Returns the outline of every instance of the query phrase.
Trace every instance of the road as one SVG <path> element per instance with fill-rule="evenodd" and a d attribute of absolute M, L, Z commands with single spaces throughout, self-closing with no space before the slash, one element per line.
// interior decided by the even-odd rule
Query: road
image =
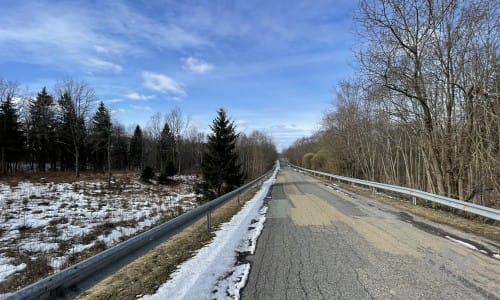
<path fill-rule="evenodd" d="M 248 281 L 242 292 L 242 299 L 500 299 L 500 260 L 492 257 L 492 253 L 498 253 L 500 248 L 497 243 L 413 216 L 365 197 L 349 195 L 330 187 L 314 178 L 284 167 L 280 173 L 269 200 L 268 218 L 258 242 L 255 254 L 244 258 L 252 264 Z M 468 249 L 459 239 L 473 244 L 483 251 Z"/>

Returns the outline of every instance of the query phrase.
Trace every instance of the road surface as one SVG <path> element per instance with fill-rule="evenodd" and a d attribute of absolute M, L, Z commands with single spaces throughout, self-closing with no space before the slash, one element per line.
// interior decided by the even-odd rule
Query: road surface
<path fill-rule="evenodd" d="M 500 260 L 492 257 L 500 248 L 497 243 L 421 219 L 375 201 L 359 196 L 348 195 L 302 173 L 297 172 L 284 166 L 272 191 L 272 197 L 269 201 L 268 218 L 257 245 L 256 254 L 245 258 L 252 264 L 248 281 L 242 292 L 242 299 L 500 299 Z"/>

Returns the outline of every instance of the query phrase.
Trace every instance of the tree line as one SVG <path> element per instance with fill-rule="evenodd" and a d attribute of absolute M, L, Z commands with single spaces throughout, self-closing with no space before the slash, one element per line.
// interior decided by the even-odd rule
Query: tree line
<path fill-rule="evenodd" d="M 133 131 L 129 133 L 123 124 L 113 119 L 108 107 L 102 102 L 98 101 L 94 89 L 85 82 L 66 78 L 58 83 L 51 94 L 45 87 L 34 96 L 19 95 L 18 84 L 0 79 L 0 171 L 4 176 L 23 172 L 72 171 L 78 177 L 82 170 L 110 173 L 114 170 L 124 170 L 141 171 L 147 167 L 167 177 L 177 173 L 188 174 L 197 174 L 201 172 L 207 145 L 207 136 L 189 123 L 189 117 L 183 115 L 180 109 L 176 108 L 165 114 L 155 113 L 145 126 L 136 125 Z M 237 166 L 241 171 L 242 179 L 256 177 L 270 168 L 278 155 L 276 149 L 270 138 L 266 134 L 257 131 L 247 136 L 242 133 L 236 135 Z"/>
<path fill-rule="evenodd" d="M 337 86 L 332 107 L 323 116 L 322 129 L 312 136 L 298 140 L 284 152 L 291 161 L 307 167 L 370 180 L 412 187 L 487 206 L 500 207 L 500 65 L 498 60 L 500 31 L 499 2 L 491 0 L 466 1 L 446 0 L 419 1 L 385 0 L 362 0 L 356 19 L 360 29 L 360 49 L 356 51 L 358 63 L 355 77 L 341 81 Z"/>

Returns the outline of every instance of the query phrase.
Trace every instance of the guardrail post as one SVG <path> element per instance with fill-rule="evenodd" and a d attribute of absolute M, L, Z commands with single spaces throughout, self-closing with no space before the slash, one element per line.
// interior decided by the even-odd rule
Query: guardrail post
<path fill-rule="evenodd" d="M 211 227 L 211 211 L 208 211 L 207 216 L 207 223 L 208 231 L 210 231 Z"/>
<path fill-rule="evenodd" d="M 240 204 L 240 193 L 237 194 L 237 200 L 239 206 Z"/>
<path fill-rule="evenodd" d="M 412 201 L 413 205 L 417 205 L 416 198 L 416 196 L 412 196 Z"/>
<path fill-rule="evenodd" d="M 376 187 L 372 187 L 372 193 L 376 194 L 377 192 L 377 191 Z"/>

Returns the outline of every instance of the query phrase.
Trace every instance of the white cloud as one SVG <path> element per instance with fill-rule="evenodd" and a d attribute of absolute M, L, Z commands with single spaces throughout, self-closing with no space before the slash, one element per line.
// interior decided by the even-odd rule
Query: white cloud
<path fill-rule="evenodd" d="M 175 96 L 184 96 L 186 93 L 184 89 L 182 84 L 177 82 L 169 76 L 162 74 L 151 72 L 144 71 L 142 75 L 144 82 L 143 81 L 144 86 L 150 89 L 160 92 L 167 93 L 171 94 Z"/>
<path fill-rule="evenodd" d="M 122 108 L 117 108 L 119 109 L 113 109 L 110 111 L 111 115 L 116 116 L 118 115 L 126 112 L 126 110 Z"/>
<path fill-rule="evenodd" d="M 132 100 L 148 100 L 154 98 L 154 96 L 152 95 L 144 95 L 136 92 L 133 92 L 126 94 L 125 97 Z"/>
<path fill-rule="evenodd" d="M 110 103 L 119 103 L 124 101 L 123 99 L 117 98 L 114 98 L 106 100 L 103 102 Z"/>
<path fill-rule="evenodd" d="M 193 72 L 202 74 L 210 71 L 213 70 L 214 66 L 202 60 L 194 58 L 195 57 L 189 57 L 184 60 L 185 66 L 187 69 Z"/>
<path fill-rule="evenodd" d="M 153 108 L 149 106 L 144 106 L 134 105 L 130 105 L 130 109 L 131 108 L 135 110 L 146 111 L 150 112 L 148 111 L 153 111 Z"/>
<path fill-rule="evenodd" d="M 100 59 L 95 58 L 92 58 L 88 59 L 87 64 L 95 69 L 102 70 L 107 71 L 105 70 L 111 71 L 115 73 L 121 73 L 123 69 L 123 67 L 117 64 L 111 63 L 111 62 Z"/>
<path fill-rule="evenodd" d="M 162 18 L 157 20 L 128 5 L 119 3 L 86 4 L 82 3 L 78 4 L 78 10 L 72 3 L 55 3 L 41 0 L 24 2 L 9 7 L 9 14 L 2 15 L 2 25 L 0 29 L 0 58 L 18 62 L 25 62 L 41 64 L 59 69 L 68 69 L 73 72 L 76 68 L 80 68 L 84 71 L 95 71 L 120 73 L 124 68 L 115 62 L 127 61 L 140 55 L 151 55 L 156 49 L 191 49 L 209 45 L 211 43 L 194 30 L 184 27 L 180 22 Z M 51 6 L 50 10 L 45 9 L 49 2 Z"/>

